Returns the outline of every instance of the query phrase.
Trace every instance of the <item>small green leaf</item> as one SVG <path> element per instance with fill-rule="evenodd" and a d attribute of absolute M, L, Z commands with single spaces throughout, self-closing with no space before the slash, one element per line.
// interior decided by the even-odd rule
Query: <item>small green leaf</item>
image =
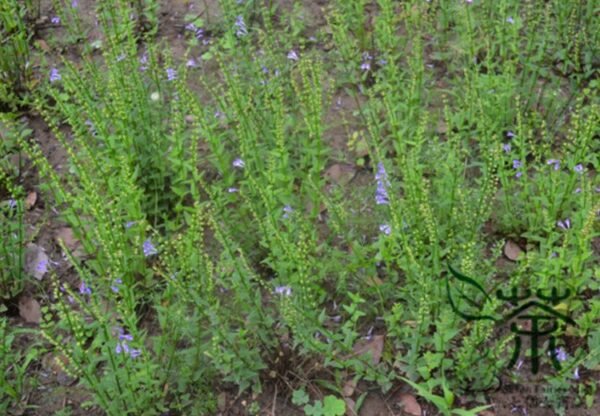
<path fill-rule="evenodd" d="M 308 403 L 309 402 L 309 398 L 307 394 L 303 389 L 298 389 L 300 390 L 294 390 L 292 397 L 292 403 L 296 405 L 301 406 Z"/>
<path fill-rule="evenodd" d="M 345 403 L 343 400 L 339 399 L 331 395 L 329 395 L 324 398 L 323 404 L 324 402 L 324 415 L 329 416 L 342 416 L 345 412 Z"/>

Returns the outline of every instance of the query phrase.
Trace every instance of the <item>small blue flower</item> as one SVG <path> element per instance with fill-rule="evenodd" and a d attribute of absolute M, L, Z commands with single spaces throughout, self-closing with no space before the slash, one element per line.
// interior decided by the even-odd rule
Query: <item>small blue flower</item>
<path fill-rule="evenodd" d="M 92 292 L 90 287 L 86 285 L 84 281 L 81 281 L 81 282 L 79 286 L 79 293 L 82 295 L 91 295 Z"/>
<path fill-rule="evenodd" d="M 36 271 L 44 274 L 47 272 L 49 263 L 47 259 L 44 259 L 39 262 L 38 263 L 36 267 Z"/>
<path fill-rule="evenodd" d="M 557 221 L 557 226 L 562 229 L 565 230 L 570 229 L 571 227 L 571 223 L 569 218 L 566 218 L 564 221 L 562 220 Z"/>
<path fill-rule="evenodd" d="M 284 213 L 282 217 L 286 219 L 289 218 L 289 214 L 290 214 L 294 211 L 292 207 L 289 205 L 285 205 L 283 208 Z"/>
<path fill-rule="evenodd" d="M 378 169 L 375 177 L 377 184 L 375 199 L 376 199 L 376 204 L 381 205 L 385 205 L 389 204 L 389 198 L 387 190 L 389 183 L 383 162 L 378 162 Z"/>
<path fill-rule="evenodd" d="M 511 150 L 511 145 L 509 144 L 503 144 L 503 146 L 502 146 L 505 153 L 509 153 Z"/>
<path fill-rule="evenodd" d="M 512 17 L 508 17 L 506 20 L 506 22 L 510 24 L 514 24 L 514 19 Z"/>
<path fill-rule="evenodd" d="M 61 21 L 60 18 L 61 17 L 55 16 L 54 15 L 51 19 L 51 23 L 55 25 L 59 25 Z"/>
<path fill-rule="evenodd" d="M 235 193 L 239 192 L 239 189 L 234 187 L 230 187 L 229 189 L 228 187 L 228 193 Z"/>
<path fill-rule="evenodd" d="M 122 283 L 122 279 L 118 278 L 117 280 L 116 278 L 112 286 L 111 284 L 111 289 L 114 293 L 118 293 L 119 291 L 119 285 L 123 284 Z"/>
<path fill-rule="evenodd" d="M 17 201 L 14 199 L 9 199 L 8 204 L 9 208 L 13 209 L 17 207 Z"/>
<path fill-rule="evenodd" d="M 566 351 L 562 348 L 560 347 L 554 350 L 556 359 L 561 362 L 565 361 L 568 359 L 568 355 Z"/>
<path fill-rule="evenodd" d="M 72 0 L 71 5 L 72 8 L 77 8 L 78 6 L 78 0 Z"/>
<path fill-rule="evenodd" d="M 236 19 L 235 25 L 237 29 L 236 32 L 236 36 L 241 37 L 248 35 L 248 33 L 245 22 L 244 21 L 243 16 L 239 15 Z"/>
<path fill-rule="evenodd" d="M 379 230 L 385 234 L 386 235 L 390 235 L 391 233 L 391 226 L 388 224 L 383 224 L 379 226 Z"/>
<path fill-rule="evenodd" d="M 236 158 L 232 163 L 232 165 L 233 167 L 243 169 L 245 166 L 245 162 L 240 158 Z"/>
<path fill-rule="evenodd" d="M 512 138 L 511 139 L 516 136 L 514 132 L 510 131 L 509 130 L 506 134 L 507 139 L 508 138 Z"/>
<path fill-rule="evenodd" d="M 291 296 L 292 292 L 291 288 L 288 286 L 277 286 L 275 289 L 275 293 L 287 296 Z"/>
<path fill-rule="evenodd" d="M 522 165 L 520 161 L 521 160 L 516 159 L 514 160 L 513 161 L 513 169 L 517 169 L 521 167 Z"/>
<path fill-rule="evenodd" d="M 554 170 L 559 170 L 560 168 L 560 161 L 556 159 L 550 159 L 545 162 L 549 165 L 554 165 Z"/>
<path fill-rule="evenodd" d="M 299 59 L 299 57 L 296 51 L 292 50 L 290 50 L 287 55 L 287 59 L 294 61 L 298 61 Z"/>
<path fill-rule="evenodd" d="M 580 173 L 582 173 L 584 170 L 584 168 L 582 164 L 577 164 L 574 168 L 575 172 Z"/>
<path fill-rule="evenodd" d="M 579 371 L 579 367 L 578 367 L 574 370 L 573 377 L 575 380 L 579 380 L 580 378 Z"/>
<path fill-rule="evenodd" d="M 143 244 L 143 252 L 145 257 L 148 257 L 157 254 L 158 252 L 154 245 L 152 243 L 150 239 L 146 239 Z"/>
<path fill-rule="evenodd" d="M 49 78 L 51 83 L 53 83 L 62 79 L 60 74 L 57 68 L 52 68 L 50 72 L 50 74 Z"/>
<path fill-rule="evenodd" d="M 167 76 L 168 81 L 173 81 L 177 79 L 177 73 L 175 69 L 171 68 L 167 68 L 166 70 Z"/>
<path fill-rule="evenodd" d="M 123 341 L 124 340 L 129 341 L 133 341 L 133 336 L 130 334 L 126 333 L 123 329 L 124 328 L 119 328 L 119 337 L 118 335 L 119 340 Z"/>

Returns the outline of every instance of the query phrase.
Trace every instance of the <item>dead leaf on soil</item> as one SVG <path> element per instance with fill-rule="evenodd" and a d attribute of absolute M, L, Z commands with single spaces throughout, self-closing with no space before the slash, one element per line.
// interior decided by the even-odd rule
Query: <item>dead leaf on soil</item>
<path fill-rule="evenodd" d="M 356 171 L 353 166 L 348 165 L 344 164 L 334 164 L 327 169 L 324 174 L 325 178 L 329 181 L 341 185 L 345 185 L 349 183 L 355 175 Z"/>
<path fill-rule="evenodd" d="M 416 416 L 420 416 L 422 413 L 421 407 L 414 396 L 410 394 L 401 394 L 399 398 L 399 403 L 401 404 L 403 412 L 404 412 L 410 415 Z"/>
<path fill-rule="evenodd" d="M 504 248 L 504 253 L 507 258 L 512 261 L 516 261 L 523 251 L 522 250 L 516 243 L 510 240 L 507 240 L 507 241 Z"/>
<path fill-rule="evenodd" d="M 381 359 L 382 354 L 384 345 L 384 335 L 373 335 L 370 340 L 361 339 L 361 340 L 357 342 L 353 348 L 355 355 L 359 356 L 369 352 L 371 352 L 373 364 L 378 364 Z"/>
<path fill-rule="evenodd" d="M 71 253 L 75 257 L 82 257 L 85 253 L 82 245 L 80 241 L 75 237 L 72 229 L 68 227 L 61 227 L 55 231 L 55 235 L 54 237 L 56 241 L 62 240 L 65 246 Z"/>
<path fill-rule="evenodd" d="M 49 259 L 45 252 L 43 248 L 35 244 L 31 243 L 26 246 L 25 261 L 25 272 L 31 275 L 38 280 L 42 280 L 48 269 L 49 265 Z"/>
<path fill-rule="evenodd" d="M 367 281 L 366 281 L 369 286 L 379 286 L 383 284 L 383 282 L 379 277 L 375 276 L 371 276 L 367 278 Z"/>
<path fill-rule="evenodd" d="M 25 209 L 28 210 L 32 209 L 35 204 L 37 200 L 37 193 L 34 191 L 33 191 L 29 193 L 25 199 Z"/>
<path fill-rule="evenodd" d="M 51 48 L 49 46 L 43 39 L 39 39 L 35 42 L 40 49 L 45 52 L 50 52 Z"/>
<path fill-rule="evenodd" d="M 19 314 L 26 322 L 31 323 L 40 323 L 41 319 L 41 312 L 39 303 L 34 299 L 30 297 L 24 296 L 19 300 L 18 309 L 19 307 Z"/>
<path fill-rule="evenodd" d="M 351 379 L 347 381 L 346 381 L 343 388 L 342 392 L 343 396 L 348 397 L 352 396 L 355 390 L 357 384 L 355 380 L 356 379 Z"/>
<path fill-rule="evenodd" d="M 349 397 L 344 397 L 344 400 L 346 404 L 346 415 L 352 416 L 357 414 L 355 408 L 356 404 L 354 400 Z"/>

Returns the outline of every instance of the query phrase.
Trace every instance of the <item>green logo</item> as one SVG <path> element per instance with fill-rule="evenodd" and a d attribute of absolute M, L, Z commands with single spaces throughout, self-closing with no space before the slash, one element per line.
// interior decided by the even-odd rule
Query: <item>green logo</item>
<path fill-rule="evenodd" d="M 446 280 L 446 287 L 449 301 L 454 312 L 466 320 L 470 321 L 483 320 L 490 320 L 500 324 L 514 319 L 530 322 L 530 328 L 526 330 L 519 328 L 516 322 L 511 322 L 511 331 L 516 335 L 515 342 L 515 348 L 509 364 L 509 369 L 516 363 L 520 353 L 522 343 L 521 336 L 530 336 L 530 349 L 532 373 L 536 374 L 539 369 L 539 350 L 540 337 L 548 336 L 548 352 L 555 370 L 560 370 L 561 366 L 557 356 L 556 339 L 552 334 L 558 329 L 561 321 L 566 324 L 575 325 L 574 321 L 570 317 L 559 312 L 553 307 L 569 297 L 571 292 L 567 289 L 560 294 L 555 286 L 546 293 L 542 290 L 537 290 L 534 297 L 532 291 L 528 289 L 521 291 L 513 287 L 509 295 L 500 290 L 496 290 L 495 297 L 500 300 L 509 302 L 511 309 L 503 315 L 480 314 L 487 302 L 493 300 L 478 282 L 454 269 L 451 265 L 447 265 L 450 273 L 459 281 L 464 283 L 473 290 L 481 295 L 479 301 L 473 296 L 468 295 L 458 287 L 454 288 L 462 300 L 476 309 L 479 313 L 468 313 L 460 310 L 456 299 L 452 297 L 449 276 Z"/>

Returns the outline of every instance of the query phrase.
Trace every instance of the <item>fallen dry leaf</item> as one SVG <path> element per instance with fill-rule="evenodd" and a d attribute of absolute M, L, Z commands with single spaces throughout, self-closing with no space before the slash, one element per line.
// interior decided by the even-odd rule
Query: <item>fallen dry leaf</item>
<path fill-rule="evenodd" d="M 28 210 L 32 209 L 35 204 L 37 200 L 37 193 L 34 191 L 33 191 L 29 193 L 25 199 L 25 209 Z"/>
<path fill-rule="evenodd" d="M 404 412 L 410 415 L 417 416 L 421 416 L 422 412 L 421 407 L 414 396 L 410 394 L 405 393 L 400 395 L 399 399 L 399 403 L 400 403 Z"/>
<path fill-rule="evenodd" d="M 61 227 L 55 231 L 54 237 L 57 242 L 62 241 L 67 249 L 69 250 L 74 257 L 82 257 L 85 253 L 83 249 L 83 246 L 79 240 L 75 237 L 72 229 L 68 227 Z"/>
<path fill-rule="evenodd" d="M 348 397 L 352 396 L 355 390 L 357 384 L 355 380 L 351 379 L 346 381 L 343 388 L 342 393 L 343 396 Z"/>
<path fill-rule="evenodd" d="M 352 166 L 344 164 L 334 164 L 327 169 L 324 173 L 325 179 L 331 182 L 341 185 L 345 185 L 349 183 L 355 175 L 356 171 Z"/>
<path fill-rule="evenodd" d="M 50 265 L 48 256 L 46 254 L 43 248 L 35 244 L 31 243 L 26 246 L 25 259 L 25 272 L 29 274 L 38 280 L 42 280 L 48 269 Z"/>
<path fill-rule="evenodd" d="M 346 415 L 348 416 L 352 416 L 356 415 L 356 411 L 355 408 L 356 404 L 354 400 L 349 397 L 344 397 L 344 400 L 346 404 Z"/>
<path fill-rule="evenodd" d="M 43 39 L 39 39 L 35 41 L 35 42 L 40 49 L 45 52 L 50 52 L 51 49 L 47 43 Z"/>
<path fill-rule="evenodd" d="M 31 323 L 40 323 L 41 319 L 41 312 L 39 303 L 34 299 L 30 297 L 24 296 L 19 300 L 18 309 L 19 307 L 19 314 L 26 322 Z"/>
<path fill-rule="evenodd" d="M 504 248 L 504 253 L 507 258 L 512 261 L 516 261 L 521 253 L 523 253 L 522 249 L 514 242 L 510 240 L 507 240 L 507 241 Z"/>
<path fill-rule="evenodd" d="M 362 355 L 366 353 L 371 352 L 372 356 L 372 360 L 373 364 L 378 364 L 381 359 L 382 354 L 384 345 L 384 335 L 374 335 L 368 340 L 362 339 L 356 343 L 353 349 L 355 355 Z"/>

